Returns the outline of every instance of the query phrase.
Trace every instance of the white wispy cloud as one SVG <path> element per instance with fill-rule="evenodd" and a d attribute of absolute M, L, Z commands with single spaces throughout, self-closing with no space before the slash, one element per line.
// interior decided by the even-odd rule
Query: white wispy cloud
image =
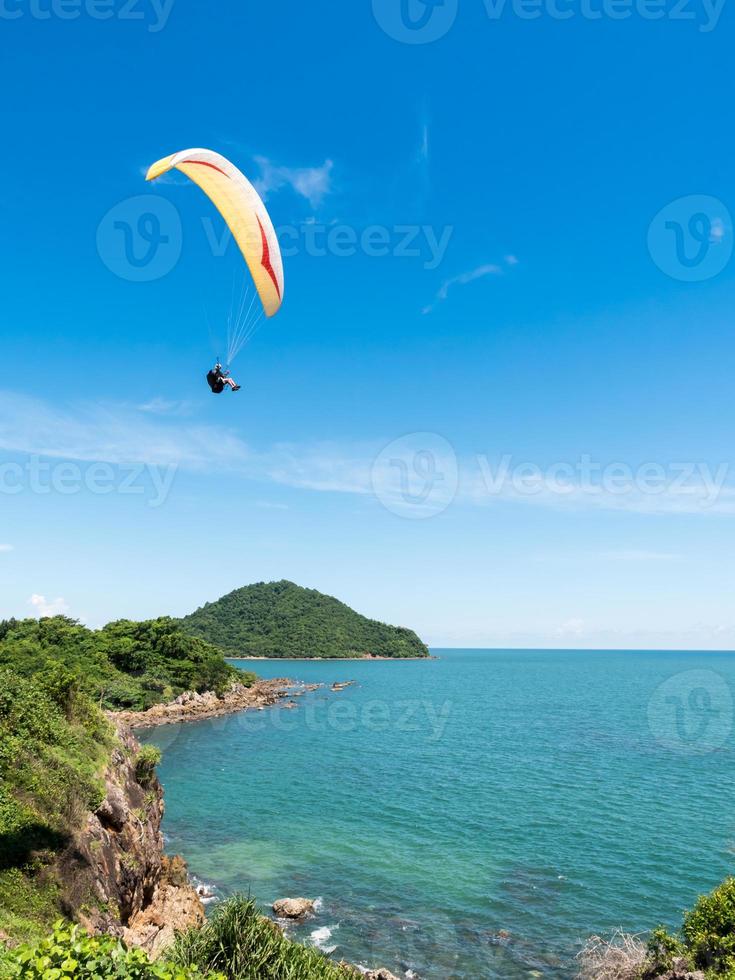
<path fill-rule="evenodd" d="M 170 400 L 160 397 L 154 397 L 154 398 L 138 406 L 139 411 L 150 414 L 157 415 L 186 416 L 191 415 L 194 410 L 194 406 L 192 402 L 181 400 Z"/>
<path fill-rule="evenodd" d="M 8 553 L 14 551 L 14 546 L 10 544 L 0 544 L 0 553 Z"/>
<path fill-rule="evenodd" d="M 428 122 L 424 121 L 421 127 L 421 137 L 417 155 L 418 163 L 424 163 L 428 162 L 430 145 L 429 140 L 429 127 Z"/>
<path fill-rule="evenodd" d="M 255 156 L 255 161 L 260 168 L 261 174 L 254 182 L 255 187 L 265 200 L 272 193 L 288 186 L 299 195 L 307 199 L 312 207 L 317 208 L 332 189 L 332 181 L 333 161 L 328 159 L 320 167 L 291 167 L 278 165 L 264 156 Z"/>
<path fill-rule="evenodd" d="M 34 608 L 35 614 L 38 618 L 48 618 L 59 615 L 66 615 L 69 611 L 69 607 L 64 598 L 58 597 L 52 600 L 47 600 L 45 596 L 38 594 L 33 594 L 27 601 L 28 605 Z"/>
<path fill-rule="evenodd" d="M 729 468 L 693 467 L 687 482 L 671 479 L 653 494 L 632 481 L 624 488 L 569 479 L 563 482 L 539 469 L 529 476 L 525 464 L 514 465 L 512 458 L 493 465 L 483 456 L 458 458 L 450 444 L 423 432 L 397 441 L 400 445 L 377 439 L 353 443 L 281 443 L 256 449 L 227 427 L 200 423 L 193 417 L 140 410 L 138 406 L 83 401 L 57 408 L 35 397 L 0 391 L 0 452 L 72 461 L 174 467 L 182 471 L 228 473 L 240 479 L 316 492 L 345 494 L 377 499 L 388 508 L 405 514 L 407 507 L 439 513 L 450 506 L 475 507 L 521 506 L 572 511 L 607 511 L 661 516 L 735 514 L 735 490 Z M 674 561 L 679 556 L 653 550 L 620 548 L 603 556 L 608 561 Z"/>
<path fill-rule="evenodd" d="M 0 448 L 6 451 L 62 459 L 119 464 L 138 463 L 164 466 L 174 465 L 193 470 L 203 470 L 211 466 L 247 459 L 248 448 L 237 436 L 226 430 L 205 425 L 187 424 L 143 413 L 130 406 L 87 402 L 57 408 L 32 397 L 0 392 Z"/>
<path fill-rule="evenodd" d="M 581 636 L 585 631 L 585 622 L 582 618 L 574 617 L 561 624 L 556 630 L 556 634 L 559 636 Z"/>
<path fill-rule="evenodd" d="M 503 264 L 493 263 L 484 264 L 444 281 L 437 293 L 433 302 L 424 307 L 422 312 L 426 314 L 431 313 L 438 304 L 446 301 L 450 292 L 454 287 L 467 285 L 481 279 L 493 276 L 502 276 L 506 267 L 511 267 L 518 264 L 518 259 L 512 255 L 508 255 L 503 259 Z"/>
<path fill-rule="evenodd" d="M 681 560 L 681 556 L 676 554 L 634 549 L 604 552 L 601 557 L 607 561 L 620 562 L 668 562 Z"/>

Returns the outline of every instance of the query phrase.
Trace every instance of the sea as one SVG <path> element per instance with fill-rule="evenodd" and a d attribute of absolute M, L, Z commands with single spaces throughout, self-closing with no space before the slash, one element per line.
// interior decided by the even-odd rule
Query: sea
<path fill-rule="evenodd" d="M 169 852 L 183 854 L 195 879 L 217 900 L 239 892 L 253 896 L 265 909 L 282 896 L 316 899 L 316 913 L 306 923 L 288 926 L 288 935 L 363 967 L 385 966 L 400 977 L 430 980 L 497 978 L 573 978 L 579 952 L 589 936 L 680 925 L 683 911 L 735 869 L 734 655 L 725 653 L 477 650 L 432 650 L 435 659 L 423 661 L 265 661 L 237 663 L 264 676 L 324 685 L 311 692 L 295 688 L 297 708 L 253 711 L 140 733 L 142 739 L 163 749 L 160 773 L 166 796 L 165 833 Z M 332 691 L 332 683 L 355 681 L 342 691 Z"/>

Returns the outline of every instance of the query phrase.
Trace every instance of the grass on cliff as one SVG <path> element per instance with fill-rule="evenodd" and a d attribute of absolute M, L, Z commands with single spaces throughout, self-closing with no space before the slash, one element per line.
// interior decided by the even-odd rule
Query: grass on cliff
<path fill-rule="evenodd" d="M 88 811 L 96 809 L 105 794 L 101 776 L 107 761 L 113 733 L 103 716 L 82 692 L 74 675 L 58 664 L 34 679 L 21 677 L 8 670 L 0 668 L 0 929 L 16 938 L 29 939 L 46 929 L 58 914 L 55 885 L 51 867 L 55 854 L 68 843 L 71 831 L 85 819 Z"/>
<path fill-rule="evenodd" d="M 185 691 L 214 691 L 220 694 L 234 680 L 252 684 L 254 675 L 244 675 L 226 663 L 221 650 L 201 639 L 183 633 L 172 619 L 164 618 L 144 622 L 116 621 L 99 630 L 91 630 L 65 616 L 39 620 L 9 620 L 0 623 L 0 667 L 7 666 L 24 677 L 43 676 L 61 666 L 77 675 L 81 689 L 103 708 L 143 710 L 157 703 L 168 701 Z"/>
<path fill-rule="evenodd" d="M 213 603 L 209 603 L 180 621 L 181 627 L 193 635 L 217 644 L 233 656 L 345 658 L 370 655 L 393 658 L 428 657 L 429 650 L 414 632 L 404 627 L 395 627 L 366 618 L 335 598 L 287 581 L 256 584 L 239 589 Z"/>
<path fill-rule="evenodd" d="M 197 967 L 202 973 L 215 972 L 222 974 L 229 980 L 356 980 L 360 975 L 355 969 L 333 962 L 316 950 L 308 948 L 285 937 L 276 924 L 260 914 L 254 901 L 241 896 L 235 896 L 218 907 L 208 921 L 201 927 L 180 935 L 168 956 L 171 961 L 185 968 Z"/>

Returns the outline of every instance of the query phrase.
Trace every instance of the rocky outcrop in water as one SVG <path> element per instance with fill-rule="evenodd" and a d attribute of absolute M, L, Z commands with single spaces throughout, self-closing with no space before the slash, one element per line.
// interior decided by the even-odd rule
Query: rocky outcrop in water
<path fill-rule="evenodd" d="M 142 947 L 155 957 L 172 940 L 175 931 L 200 924 L 204 919 L 203 906 L 189 880 L 183 859 L 166 857 L 160 828 L 164 810 L 162 787 L 154 774 L 140 780 L 135 761 L 141 748 L 127 727 L 117 723 L 119 742 L 114 749 L 104 779 L 105 796 L 95 812 L 91 813 L 60 858 L 58 866 L 63 905 L 68 914 L 93 933 L 107 933 L 124 939 L 128 944 Z"/>
<path fill-rule="evenodd" d="M 292 682 L 284 679 L 260 680 L 250 687 L 235 682 L 221 697 L 212 692 L 201 693 L 186 692 L 167 704 L 158 704 L 145 711 L 136 712 L 128 711 L 111 713 L 110 717 L 133 728 L 148 728 L 214 717 L 251 708 L 261 709 L 275 704 L 288 695 Z M 313 685 L 308 689 L 313 689 L 320 685 Z"/>
<path fill-rule="evenodd" d="M 274 902 L 272 908 L 274 913 L 280 918 L 296 920 L 305 918 L 314 913 L 314 901 L 303 898 L 286 898 Z"/>

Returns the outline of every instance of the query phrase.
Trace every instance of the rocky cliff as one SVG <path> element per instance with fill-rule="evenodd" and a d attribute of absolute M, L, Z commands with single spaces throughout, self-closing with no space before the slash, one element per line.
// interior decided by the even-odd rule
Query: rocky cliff
<path fill-rule="evenodd" d="M 139 946 L 155 957 L 173 938 L 175 931 L 200 924 L 204 919 L 204 910 L 195 890 L 189 881 L 184 860 L 165 856 L 161 827 L 164 808 L 162 788 L 154 772 L 140 772 L 136 764 L 141 748 L 128 728 L 117 722 L 118 739 L 105 775 L 105 798 L 95 813 L 90 814 L 58 861 L 62 904 L 69 915 L 93 932 L 121 936 L 128 944 Z"/>

